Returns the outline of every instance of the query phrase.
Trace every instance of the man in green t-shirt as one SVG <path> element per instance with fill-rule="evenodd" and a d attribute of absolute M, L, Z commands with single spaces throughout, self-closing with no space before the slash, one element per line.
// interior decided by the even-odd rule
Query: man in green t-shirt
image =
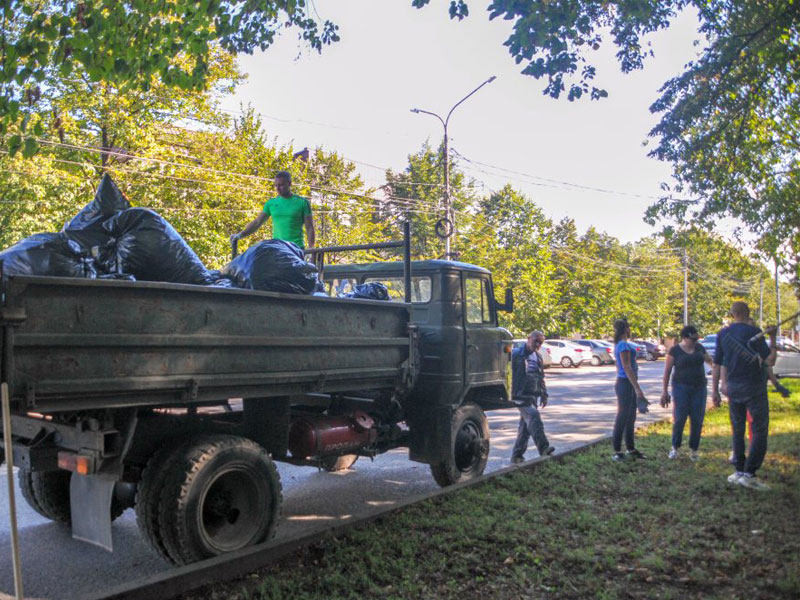
<path fill-rule="evenodd" d="M 277 239 L 291 242 L 302 248 L 306 248 L 303 232 L 304 226 L 308 242 L 308 247 L 315 247 L 315 232 L 310 204 L 307 199 L 293 194 L 291 190 L 291 175 L 285 171 L 278 171 L 275 176 L 275 187 L 279 195 L 268 200 L 264 205 L 262 212 L 240 232 L 231 236 L 231 243 L 256 232 L 271 216 L 273 221 L 273 239 Z"/>

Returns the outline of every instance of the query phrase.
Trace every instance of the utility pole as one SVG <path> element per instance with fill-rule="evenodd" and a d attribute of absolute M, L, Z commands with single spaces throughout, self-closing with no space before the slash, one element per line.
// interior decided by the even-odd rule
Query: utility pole
<path fill-rule="evenodd" d="M 445 259 L 450 260 L 452 256 L 451 245 L 451 237 L 455 235 L 456 231 L 456 227 L 455 216 L 452 207 L 450 191 L 450 173 L 449 144 L 448 128 L 449 120 L 455 109 L 484 86 L 494 81 L 497 76 L 491 76 L 454 105 L 450 110 L 444 119 L 439 115 L 433 112 L 412 107 L 411 112 L 417 114 L 421 113 L 430 115 L 436 117 L 442 124 L 444 131 L 444 136 L 443 140 L 444 152 L 443 162 L 445 187 L 444 194 L 444 200 L 445 218 L 449 223 L 450 234 L 445 237 Z"/>
<path fill-rule="evenodd" d="M 775 281 L 776 303 L 776 323 L 780 323 L 781 319 L 781 301 L 780 294 L 779 273 L 778 260 L 776 255 L 775 260 Z M 778 335 L 780 335 L 780 331 L 778 331 Z"/>
<path fill-rule="evenodd" d="M 759 327 L 763 330 L 764 325 L 763 316 L 763 307 L 764 289 L 763 274 L 760 277 L 760 292 L 759 315 Z"/>
<path fill-rule="evenodd" d="M 684 326 L 689 325 L 688 312 L 688 258 L 687 249 L 688 248 L 684 247 L 683 264 L 684 262 L 684 299 L 683 322 Z"/>

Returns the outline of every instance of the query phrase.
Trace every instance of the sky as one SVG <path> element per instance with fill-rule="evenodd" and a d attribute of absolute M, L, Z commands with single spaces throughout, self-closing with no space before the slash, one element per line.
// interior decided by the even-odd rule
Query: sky
<path fill-rule="evenodd" d="M 609 90 L 609 98 L 600 101 L 552 99 L 541 94 L 545 83 L 523 75 L 503 45 L 512 23 L 501 20 L 489 21 L 484 1 L 470 3 L 472 14 L 462 22 L 449 20 L 446 0 L 433 0 L 424 10 L 413 9 L 410 0 L 315 0 L 319 16 L 339 24 L 341 40 L 318 54 L 302 46 L 289 28 L 268 51 L 240 57 L 240 65 L 249 78 L 223 106 L 234 111 L 249 103 L 262 115 L 265 130 L 281 145 L 292 145 L 296 149 L 321 147 L 355 161 L 367 185 L 381 185 L 387 168 L 400 172 L 407 164 L 407 158 L 428 141 L 435 147 L 441 142 L 442 126 L 434 117 L 409 112 L 415 107 L 445 115 L 455 103 L 492 75 L 498 77 L 457 108 L 448 124 L 452 148 L 471 162 L 460 159 L 457 166 L 485 186 L 488 193 L 509 183 L 534 200 L 552 220 L 572 217 L 581 231 L 592 225 L 627 242 L 658 231 L 641 220 L 645 210 L 661 194 L 660 183 L 670 181 L 670 165 L 648 158 L 647 134 L 659 119 L 647 109 L 658 96 L 658 88 L 697 54 L 697 19 L 692 13 L 681 14 L 669 29 L 650 37 L 655 54 L 640 72 L 622 74 L 609 41 L 592 55 L 599 86 Z M 575 185 L 608 190 L 612 193 L 580 189 Z"/>

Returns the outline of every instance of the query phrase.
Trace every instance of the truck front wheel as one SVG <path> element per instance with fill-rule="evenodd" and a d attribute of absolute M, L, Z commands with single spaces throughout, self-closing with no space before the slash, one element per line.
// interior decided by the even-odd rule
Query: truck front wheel
<path fill-rule="evenodd" d="M 487 419 L 480 407 L 474 404 L 465 404 L 454 411 L 451 421 L 451 441 L 449 451 L 445 460 L 435 464 L 431 464 L 431 472 L 436 482 L 443 487 L 478 477 L 482 474 L 487 464 L 489 452 L 489 431 Z"/>
<path fill-rule="evenodd" d="M 187 564 L 259 543 L 272 536 L 278 521 L 281 501 L 281 487 L 277 469 L 265 450 L 250 439 L 228 435 L 208 435 L 195 439 L 178 449 L 168 461 L 162 485 L 158 514 L 159 533 L 169 559 L 176 564 Z"/>

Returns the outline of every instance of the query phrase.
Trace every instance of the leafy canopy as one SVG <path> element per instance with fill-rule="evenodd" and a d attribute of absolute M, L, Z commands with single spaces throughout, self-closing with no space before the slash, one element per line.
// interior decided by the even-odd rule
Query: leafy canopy
<path fill-rule="evenodd" d="M 677 15 L 688 8 L 697 14 L 702 47 L 697 59 L 687 63 L 682 73 L 666 82 L 650 110 L 663 116 L 650 135 L 658 141 L 650 156 L 672 163 L 677 189 L 665 191 L 695 198 L 694 202 L 675 202 L 670 196 L 650 207 L 645 218 L 651 223 L 664 217 L 711 228 L 723 217 L 734 217 L 758 236 L 758 246 L 764 255 L 780 257 L 793 267 L 795 277 L 800 281 L 800 211 L 800 163 L 800 6 L 796 0 L 621 0 L 601 2 L 594 0 L 554 0 L 535 2 L 491 0 L 488 6 L 489 17 L 514 21 L 513 31 L 505 44 L 516 62 L 523 65 L 522 73 L 547 82 L 543 92 L 556 99 L 565 94 L 569 100 L 606 97 L 609 93 L 596 83 L 597 72 L 590 55 L 610 38 L 623 73 L 641 69 L 653 52 L 647 35 L 668 28 Z M 451 17 L 461 19 L 469 13 L 462 0 L 451 4 Z M 427 0 L 413 0 L 414 7 L 427 4 Z"/>
<path fill-rule="evenodd" d="M 49 91 L 44 82 L 55 73 L 65 78 L 76 72 L 85 72 L 90 82 L 104 82 L 117 88 L 121 95 L 132 89 L 149 90 L 154 77 L 167 86 L 201 91 L 206 85 L 215 45 L 233 54 L 269 48 L 281 28 L 295 28 L 300 39 L 316 50 L 338 40 L 337 26 L 326 20 L 322 25 L 309 16 L 306 0 L 253 1 L 249 0 L 0 0 L 2 23 L 0 51 L 0 134 L 11 133 L 7 144 L 12 153 L 22 149 L 29 155 L 36 150 L 35 138 L 43 133 L 40 121 L 30 122 L 31 114 L 36 113 L 38 100 Z M 29 123 L 36 129 L 28 132 Z"/>

